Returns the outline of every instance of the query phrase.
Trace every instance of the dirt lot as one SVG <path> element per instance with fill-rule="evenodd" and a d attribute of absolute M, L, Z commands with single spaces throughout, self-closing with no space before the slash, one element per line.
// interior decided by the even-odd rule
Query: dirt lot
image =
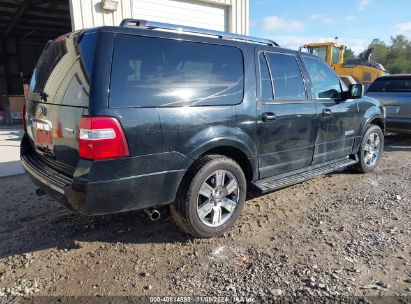
<path fill-rule="evenodd" d="M 207 240 L 193 240 L 176 228 L 167 212 L 159 222 L 151 222 L 144 213 L 136 212 L 100 217 L 83 217 L 72 213 L 48 198 L 35 196 L 33 186 L 25 175 L 0 179 L 0 302 L 15 295 L 132 295 L 191 296 L 195 295 L 214 296 L 247 296 L 257 301 L 278 296 L 391 296 L 411 297 L 411 137 L 389 136 L 386 140 L 386 150 L 383 159 L 375 173 L 364 175 L 344 171 L 322 177 L 273 193 L 249 200 L 237 225 L 223 237 Z"/>

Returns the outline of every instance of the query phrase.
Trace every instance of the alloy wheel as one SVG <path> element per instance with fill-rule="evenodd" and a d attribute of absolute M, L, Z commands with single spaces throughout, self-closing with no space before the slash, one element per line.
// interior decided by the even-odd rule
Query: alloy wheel
<path fill-rule="evenodd" d="M 373 167 L 377 162 L 379 158 L 381 151 L 381 142 L 380 135 L 377 133 L 371 133 L 367 139 L 367 141 L 364 147 L 364 157 L 363 159 L 365 164 L 369 167 Z"/>
<path fill-rule="evenodd" d="M 234 175 L 229 170 L 218 170 L 213 173 L 205 180 L 200 188 L 197 200 L 197 213 L 202 223 L 210 227 L 217 227 L 223 225 L 232 215 L 235 209 L 239 199 L 240 191 L 238 182 Z"/>

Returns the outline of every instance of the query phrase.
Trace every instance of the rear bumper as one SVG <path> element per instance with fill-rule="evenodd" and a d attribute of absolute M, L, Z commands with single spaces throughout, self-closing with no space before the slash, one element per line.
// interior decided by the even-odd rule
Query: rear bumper
<path fill-rule="evenodd" d="M 45 165 L 40 162 L 34 155 L 31 154 L 27 155 L 21 155 L 21 162 L 24 169 L 35 185 L 43 190 L 48 194 L 57 200 L 65 204 L 69 208 L 73 210 L 67 199 L 65 195 L 66 188 L 72 185 L 72 179 L 65 176 L 50 168 L 49 167 L 47 171 Z"/>
<path fill-rule="evenodd" d="M 411 118 L 393 118 L 387 117 L 386 120 L 386 128 L 388 132 L 399 133 L 411 133 Z"/>
<path fill-rule="evenodd" d="M 96 163 L 87 161 L 83 161 L 78 168 L 73 176 L 80 176 L 79 172 L 88 171 L 87 176 L 91 179 L 85 179 L 84 175 L 79 178 L 76 177 L 70 178 L 55 170 L 42 161 L 35 153 L 22 153 L 21 158 L 22 164 L 25 170 L 35 185 L 57 200 L 61 202 L 69 208 L 79 213 L 87 215 L 94 215 L 109 214 L 152 207 L 169 204 L 174 201 L 179 185 L 186 171 L 185 169 L 162 171 L 124 177 L 118 177 L 118 163 L 114 170 L 111 164 L 115 160 L 102 164 L 98 164 L 97 168 L 93 168 Z M 102 174 L 102 170 L 108 174 Z M 127 167 L 123 171 L 127 172 Z M 96 179 L 97 175 L 101 179 Z"/>

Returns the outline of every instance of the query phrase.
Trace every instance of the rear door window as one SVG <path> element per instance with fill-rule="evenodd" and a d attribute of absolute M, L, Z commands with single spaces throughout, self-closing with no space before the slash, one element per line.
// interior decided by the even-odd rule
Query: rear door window
<path fill-rule="evenodd" d="M 260 67 L 261 90 L 262 94 L 262 99 L 267 101 L 275 99 L 273 97 L 273 92 L 270 74 L 267 62 L 264 53 L 260 53 L 259 57 Z"/>
<path fill-rule="evenodd" d="M 302 76 L 296 60 L 296 57 L 293 55 L 274 53 L 266 53 L 271 73 L 272 81 L 274 89 L 274 99 L 283 101 L 302 100 L 306 100 L 305 88 Z"/>
<path fill-rule="evenodd" d="M 241 50 L 235 47 L 215 45 L 174 40 L 123 35 L 119 35 L 116 39 L 113 60 L 111 79 L 110 107 L 158 107 L 220 105 L 229 105 L 241 103 L 243 98 L 244 84 L 244 69 L 243 58 Z"/>

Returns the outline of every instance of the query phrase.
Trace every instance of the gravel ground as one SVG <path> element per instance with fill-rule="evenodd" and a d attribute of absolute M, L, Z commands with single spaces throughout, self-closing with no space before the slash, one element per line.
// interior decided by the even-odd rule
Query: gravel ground
<path fill-rule="evenodd" d="M 386 140 L 385 152 L 380 165 L 374 173 L 366 175 L 356 174 L 346 170 L 325 176 L 266 195 L 249 199 L 237 224 L 222 237 L 206 240 L 192 239 L 178 230 L 166 210 L 159 222 L 150 222 L 144 213 L 138 212 L 97 217 L 84 217 L 74 214 L 47 197 L 35 197 L 34 187 L 25 175 L 0 179 L 0 302 L 21 295 L 83 296 L 87 295 L 114 296 L 123 295 L 164 296 L 243 296 L 256 301 L 293 297 L 343 297 L 359 299 L 402 299 L 402 303 L 411 302 L 411 137 L 389 136 Z"/>

